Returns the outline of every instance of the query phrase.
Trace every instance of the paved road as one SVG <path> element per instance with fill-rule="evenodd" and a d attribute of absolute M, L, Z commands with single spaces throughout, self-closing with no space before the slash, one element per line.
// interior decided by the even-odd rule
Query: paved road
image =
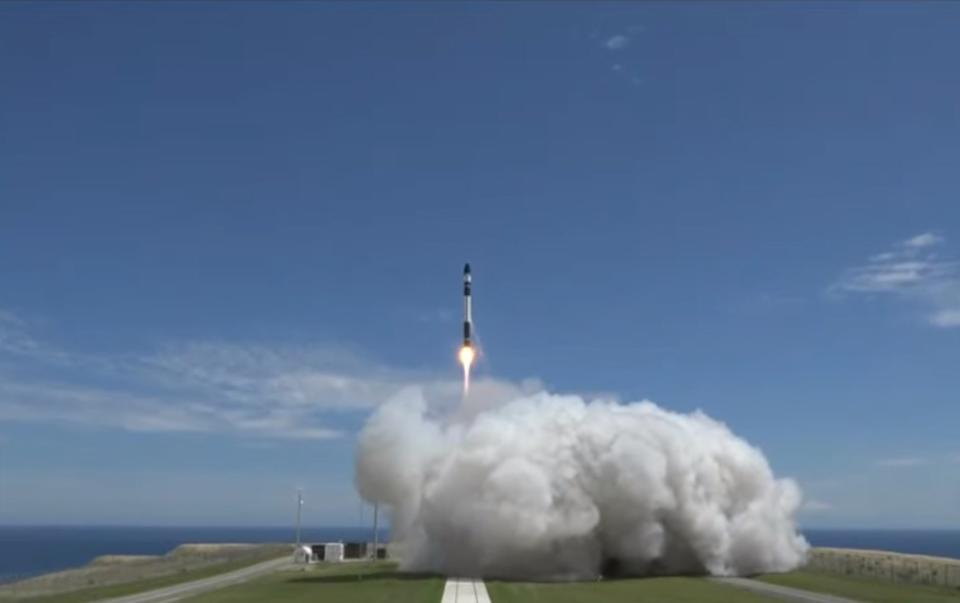
<path fill-rule="evenodd" d="M 121 597 L 102 600 L 98 603 L 167 603 L 179 600 L 186 597 L 221 588 L 226 586 L 243 582 L 262 575 L 270 573 L 292 564 L 292 557 L 285 557 L 256 564 L 237 570 L 193 581 L 183 583 L 159 589 Z"/>
<path fill-rule="evenodd" d="M 757 593 L 771 596 L 798 603 L 860 603 L 857 601 L 842 597 L 771 584 L 746 578 L 728 577 L 722 578 L 718 577 L 711 580 L 750 590 Z"/>
<path fill-rule="evenodd" d="M 446 581 L 441 601 L 441 603 L 492 603 L 484 583 L 482 579 L 455 578 L 451 578 Z"/>

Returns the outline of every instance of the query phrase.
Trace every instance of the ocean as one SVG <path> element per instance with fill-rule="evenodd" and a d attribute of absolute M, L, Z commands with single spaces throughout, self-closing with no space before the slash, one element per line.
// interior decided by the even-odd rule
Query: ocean
<path fill-rule="evenodd" d="M 112 554 L 163 554 L 184 543 L 197 542 L 293 542 L 295 535 L 291 527 L 92 527 L 0 526 L 0 583 L 83 565 L 99 555 Z M 960 530 L 842 530 L 810 529 L 803 532 L 813 546 L 872 549 L 960 558 Z M 306 542 L 339 541 L 373 541 L 372 528 L 326 527 L 302 529 L 302 539 Z M 384 542 L 389 536 L 388 530 L 382 530 L 380 537 Z"/>

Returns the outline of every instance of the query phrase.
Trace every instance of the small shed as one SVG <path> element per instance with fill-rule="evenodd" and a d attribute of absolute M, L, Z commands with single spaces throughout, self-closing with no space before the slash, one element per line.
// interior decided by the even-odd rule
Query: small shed
<path fill-rule="evenodd" d="M 295 551 L 294 556 L 295 562 L 300 563 L 335 562 L 340 562 L 344 560 L 344 545 L 341 543 L 313 543 L 299 546 Z"/>
<path fill-rule="evenodd" d="M 325 543 L 323 546 L 323 560 L 329 562 L 340 562 L 344 560 L 344 547 L 343 543 Z"/>

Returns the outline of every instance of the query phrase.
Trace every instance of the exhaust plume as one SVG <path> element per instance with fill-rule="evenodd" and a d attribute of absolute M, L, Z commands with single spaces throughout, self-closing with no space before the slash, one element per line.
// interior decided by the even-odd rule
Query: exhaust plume
<path fill-rule="evenodd" d="M 458 358 L 463 368 L 463 394 L 465 398 L 469 392 L 471 366 L 474 360 L 475 354 L 472 346 L 465 345 L 460 348 L 458 355 Z"/>
<path fill-rule="evenodd" d="M 649 575 L 684 573 L 739 575 L 792 569 L 803 561 L 809 545 L 796 531 L 793 517 L 801 501 L 800 491 L 792 480 L 775 478 L 763 454 L 718 422 L 699 412 L 685 415 L 665 410 L 648 401 L 626 404 L 545 393 L 521 394 L 506 403 L 475 404 L 479 413 L 460 413 L 452 423 L 431 418 L 422 389 L 410 389 L 397 396 L 372 415 L 359 438 L 355 481 L 362 496 L 391 510 L 393 541 L 402 543 L 401 569 L 465 576 L 552 579 L 585 579 L 618 574 Z"/>

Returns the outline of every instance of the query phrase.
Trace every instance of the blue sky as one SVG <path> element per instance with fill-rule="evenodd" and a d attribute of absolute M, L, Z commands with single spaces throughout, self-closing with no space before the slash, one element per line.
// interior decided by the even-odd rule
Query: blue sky
<path fill-rule="evenodd" d="M 309 524 L 356 525 L 362 512 L 351 482 L 355 433 L 367 415 L 399 388 L 417 384 L 445 391 L 458 383 L 459 271 L 465 259 L 474 265 L 475 316 L 485 351 L 480 376 L 506 387 L 537 380 L 553 391 L 646 398 L 681 412 L 703 409 L 764 450 L 778 475 L 795 476 L 808 496 L 804 525 L 934 527 L 960 524 L 960 170 L 956 169 L 960 135 L 959 6 L 939 3 L 542 4 L 249 3 L 231 5 L 110 3 L 2 4 L 0 18 L 0 523 L 284 524 L 293 514 L 296 486 L 305 488 Z"/>

